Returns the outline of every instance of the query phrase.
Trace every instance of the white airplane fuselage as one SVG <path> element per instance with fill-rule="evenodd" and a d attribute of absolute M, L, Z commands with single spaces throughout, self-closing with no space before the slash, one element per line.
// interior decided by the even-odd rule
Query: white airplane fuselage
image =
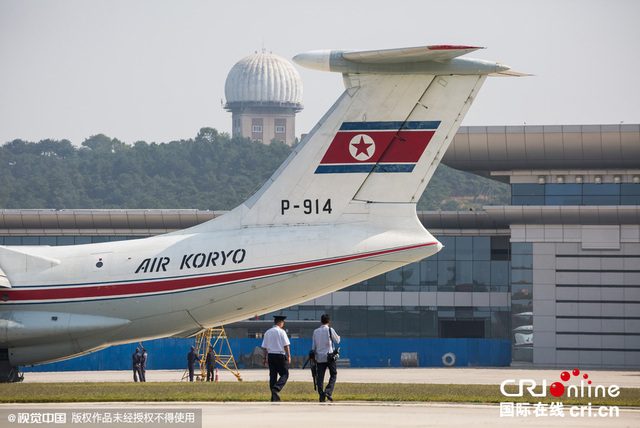
<path fill-rule="evenodd" d="M 52 361 L 122 343 L 176 335 L 186 337 L 206 328 L 241 320 L 315 298 L 434 254 L 442 247 L 422 226 L 414 215 L 414 224 L 401 223 L 394 228 L 367 223 L 283 226 L 197 233 L 180 233 L 114 243 L 56 247 L 56 255 L 65 261 L 64 265 L 54 265 L 35 274 L 28 272 L 13 277 L 14 289 L 4 291 L 9 297 L 4 306 L 4 319 L 16 322 L 21 328 L 4 330 L 4 338 L 14 349 L 11 356 L 12 363 L 18 365 L 42 363 L 43 352 Z"/>
<path fill-rule="evenodd" d="M 304 66 L 343 74 L 345 92 L 257 194 L 223 216 L 188 229 L 146 239 L 62 247 L 0 247 L 0 379 L 17 380 L 17 367 L 61 360 L 116 344 L 170 336 L 187 337 L 207 328 L 244 319 L 302 303 L 435 254 L 443 247 L 418 221 L 415 206 L 488 74 L 505 72 L 509 67 L 486 61 L 459 58 L 477 47 L 447 45 L 372 51 L 322 51 L 303 54 L 293 59 Z"/>

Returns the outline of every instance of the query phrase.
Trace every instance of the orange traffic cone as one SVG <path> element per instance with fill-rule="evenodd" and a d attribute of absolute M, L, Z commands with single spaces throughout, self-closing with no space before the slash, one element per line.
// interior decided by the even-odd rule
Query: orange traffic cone
<path fill-rule="evenodd" d="M 215 369 L 215 377 L 214 381 L 217 382 L 219 381 L 219 372 L 217 366 Z"/>

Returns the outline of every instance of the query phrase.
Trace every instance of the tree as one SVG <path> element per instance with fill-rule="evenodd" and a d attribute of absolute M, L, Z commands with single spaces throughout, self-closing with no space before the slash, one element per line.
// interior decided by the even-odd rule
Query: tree
<path fill-rule="evenodd" d="M 268 145 L 245 138 L 233 138 L 227 133 L 220 133 L 214 128 L 202 127 L 194 138 L 163 143 L 149 143 L 137 140 L 132 146 L 102 134 L 93 135 L 85 140 L 78 149 L 67 140 L 42 140 L 37 143 L 16 139 L 0 147 L 0 208 L 55 208 L 64 209 L 139 208 L 159 209 L 166 208 L 190 208 L 216 210 L 228 210 L 236 207 L 262 186 L 294 149 L 277 140 Z M 509 186 L 441 165 L 437 170 L 425 193 L 418 203 L 418 209 L 423 210 L 480 208 L 484 204 L 509 203 Z"/>

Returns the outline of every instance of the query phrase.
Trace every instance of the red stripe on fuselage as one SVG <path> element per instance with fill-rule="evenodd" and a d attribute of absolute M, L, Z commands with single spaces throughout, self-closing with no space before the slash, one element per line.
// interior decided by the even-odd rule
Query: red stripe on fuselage
<path fill-rule="evenodd" d="M 304 263 L 236 272 L 225 273 L 188 278 L 167 279 L 149 282 L 118 283 L 114 284 L 83 286 L 62 286 L 58 287 L 50 286 L 45 288 L 27 287 L 10 289 L 3 292 L 8 298 L 7 303 L 17 302 L 24 303 L 29 301 L 48 302 L 67 300 L 132 297 L 136 295 L 142 295 L 185 291 L 207 286 L 214 286 L 228 283 L 239 282 L 298 271 L 310 269 L 403 251 L 436 245 L 436 242 L 429 243 L 375 252 Z"/>

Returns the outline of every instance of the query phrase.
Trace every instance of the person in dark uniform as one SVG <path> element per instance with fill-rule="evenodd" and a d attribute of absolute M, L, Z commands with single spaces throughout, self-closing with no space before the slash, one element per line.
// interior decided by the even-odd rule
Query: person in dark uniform
<path fill-rule="evenodd" d="M 216 358 L 216 354 L 213 350 L 213 345 L 212 347 L 210 344 L 208 353 L 207 353 L 205 362 L 206 366 L 207 374 L 206 381 L 213 381 L 214 379 L 214 370 Z"/>
<path fill-rule="evenodd" d="M 139 348 L 136 348 L 135 352 L 132 356 L 133 374 L 133 376 L 134 382 L 138 382 L 138 376 L 142 381 L 142 376 L 140 370 L 141 357 Z"/>
<path fill-rule="evenodd" d="M 290 342 L 285 331 L 282 329 L 286 316 L 274 316 L 274 325 L 264 335 L 262 344 L 263 352 L 263 365 L 269 366 L 270 378 L 271 401 L 274 402 L 280 401 L 280 392 L 285 385 L 289 375 L 287 367 L 291 362 Z"/>
<path fill-rule="evenodd" d="M 142 348 L 142 351 L 140 365 L 140 381 L 142 382 L 146 382 L 146 366 L 148 354 L 145 348 Z"/>
<path fill-rule="evenodd" d="M 331 319 L 329 314 L 323 314 L 321 317 L 321 326 L 314 331 L 312 338 L 312 350 L 315 352 L 317 364 L 317 390 L 319 394 L 319 402 L 325 402 L 326 400 L 333 401 L 332 395 L 337 376 L 337 369 L 335 359 L 328 358 L 328 354 L 333 353 L 334 349 L 333 343 L 340 344 L 340 338 L 332 327 L 330 328 Z M 326 388 L 323 388 L 324 384 L 324 377 L 327 369 L 329 370 L 330 377 Z"/>
<path fill-rule="evenodd" d="M 187 357 L 188 361 L 189 381 L 193 383 L 194 371 L 194 365 L 196 361 L 200 361 L 200 359 L 198 355 L 197 355 L 195 351 L 195 348 L 192 344 L 191 349 L 191 351 L 189 352 Z"/>

